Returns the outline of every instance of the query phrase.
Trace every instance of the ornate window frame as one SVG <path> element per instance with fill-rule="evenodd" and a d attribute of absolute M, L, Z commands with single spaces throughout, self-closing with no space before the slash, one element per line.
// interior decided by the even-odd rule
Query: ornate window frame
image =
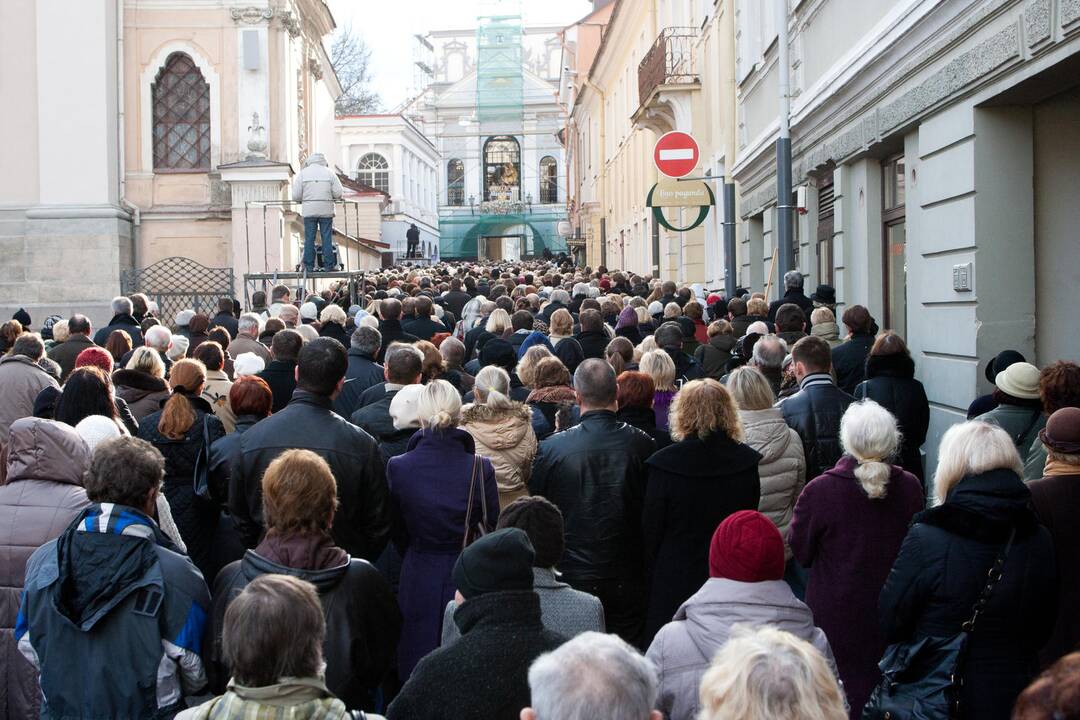
<path fill-rule="evenodd" d="M 141 172 L 148 174 L 154 173 L 153 156 L 153 95 L 152 88 L 155 81 L 170 55 L 177 52 L 182 52 L 189 56 L 202 73 L 204 79 L 209 86 L 210 100 L 210 120 L 211 124 L 210 171 L 215 171 L 221 161 L 221 111 L 220 76 L 201 49 L 192 43 L 181 41 L 172 41 L 159 47 L 155 52 L 150 62 L 142 71 L 139 82 L 140 102 L 140 111 L 139 115 Z M 205 171 L 193 170 L 194 174 Z"/>

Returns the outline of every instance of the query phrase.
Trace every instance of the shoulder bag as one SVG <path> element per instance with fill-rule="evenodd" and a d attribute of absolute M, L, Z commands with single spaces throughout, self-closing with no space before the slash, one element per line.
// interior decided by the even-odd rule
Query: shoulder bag
<path fill-rule="evenodd" d="M 466 513 L 462 546 L 463 550 L 488 532 L 488 513 L 481 459 L 480 455 L 474 455 Z M 481 520 L 474 524 L 472 520 L 472 510 L 478 484 L 481 506 Z"/>
<path fill-rule="evenodd" d="M 201 499 L 208 501 L 213 501 L 212 493 L 210 485 L 211 443 L 208 422 L 210 414 L 204 414 L 202 421 L 202 445 L 196 458 L 193 475 L 193 487 L 195 495 Z"/>
<path fill-rule="evenodd" d="M 1005 561 L 1012 546 L 1016 531 L 1015 526 L 1010 532 L 1009 538 L 988 573 L 987 581 L 974 606 L 970 619 L 963 623 L 959 633 L 945 638 L 925 637 L 891 645 L 887 648 L 879 665 L 883 676 L 863 710 L 861 720 L 918 720 L 929 718 L 952 720 L 964 717 L 960 697 L 963 684 L 963 668 L 968 642 L 976 627 L 977 622 L 1002 574 Z"/>

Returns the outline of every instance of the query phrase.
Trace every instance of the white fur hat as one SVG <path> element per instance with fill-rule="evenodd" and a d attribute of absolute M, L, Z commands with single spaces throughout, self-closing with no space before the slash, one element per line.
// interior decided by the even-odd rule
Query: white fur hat
<path fill-rule="evenodd" d="M 124 434 L 116 422 L 112 419 L 102 415 L 90 415 L 81 420 L 75 427 L 75 431 L 84 441 L 92 453 L 100 443 L 110 439 L 120 437 Z"/>
<path fill-rule="evenodd" d="M 195 313 L 192 309 L 186 309 L 177 313 L 175 317 L 175 323 L 177 327 L 184 327 L 188 326 Z"/>
<path fill-rule="evenodd" d="M 234 362 L 234 372 L 236 379 L 245 376 L 249 376 L 256 375 L 265 369 L 265 362 L 261 357 L 252 352 L 246 352 L 239 355 Z"/>
<path fill-rule="evenodd" d="M 395 429 L 400 430 L 412 427 L 419 428 L 420 424 L 418 405 L 419 398 L 425 386 L 418 384 L 413 384 L 404 387 L 396 393 L 390 404 L 389 413 L 393 421 Z"/>
<path fill-rule="evenodd" d="M 177 361 L 185 357 L 190 344 L 190 340 L 187 336 L 176 334 L 172 334 L 172 346 L 167 351 L 167 355 L 170 360 Z"/>
<path fill-rule="evenodd" d="M 312 302 L 304 302 L 300 308 L 300 316 L 305 319 L 312 320 L 316 320 L 318 317 L 318 307 Z"/>

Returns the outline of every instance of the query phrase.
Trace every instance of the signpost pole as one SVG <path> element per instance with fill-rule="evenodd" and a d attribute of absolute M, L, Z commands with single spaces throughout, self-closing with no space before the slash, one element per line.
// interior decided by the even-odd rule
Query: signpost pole
<path fill-rule="evenodd" d="M 724 254 L 725 258 L 725 292 L 729 299 L 734 296 L 736 271 L 736 236 L 735 215 L 735 183 L 725 183 L 723 187 L 723 206 L 724 210 L 723 221 Z"/>
<path fill-rule="evenodd" d="M 793 268 L 793 217 L 791 164 L 792 166 L 790 128 L 790 70 L 788 16 L 788 0 L 774 0 L 776 11 L 775 15 L 778 26 L 778 65 L 779 87 L 779 135 L 776 146 L 777 161 L 777 241 L 779 248 L 779 272 L 781 276 Z"/>

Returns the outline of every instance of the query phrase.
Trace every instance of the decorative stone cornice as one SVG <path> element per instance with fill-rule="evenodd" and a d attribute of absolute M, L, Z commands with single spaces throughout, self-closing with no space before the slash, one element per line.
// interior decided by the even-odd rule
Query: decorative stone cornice
<path fill-rule="evenodd" d="M 279 13 L 279 19 L 283 27 L 293 39 L 300 36 L 301 32 L 300 22 L 292 12 L 287 10 L 284 10 Z"/>
<path fill-rule="evenodd" d="M 230 8 L 230 14 L 234 22 L 238 24 L 246 24 L 253 25 L 271 21 L 274 16 L 274 10 L 271 8 L 261 8 L 253 6 L 242 8 Z"/>
<path fill-rule="evenodd" d="M 310 57 L 308 60 L 308 64 L 310 72 L 317 80 L 321 80 L 323 77 L 323 69 L 321 64 L 318 59 L 314 57 Z"/>

